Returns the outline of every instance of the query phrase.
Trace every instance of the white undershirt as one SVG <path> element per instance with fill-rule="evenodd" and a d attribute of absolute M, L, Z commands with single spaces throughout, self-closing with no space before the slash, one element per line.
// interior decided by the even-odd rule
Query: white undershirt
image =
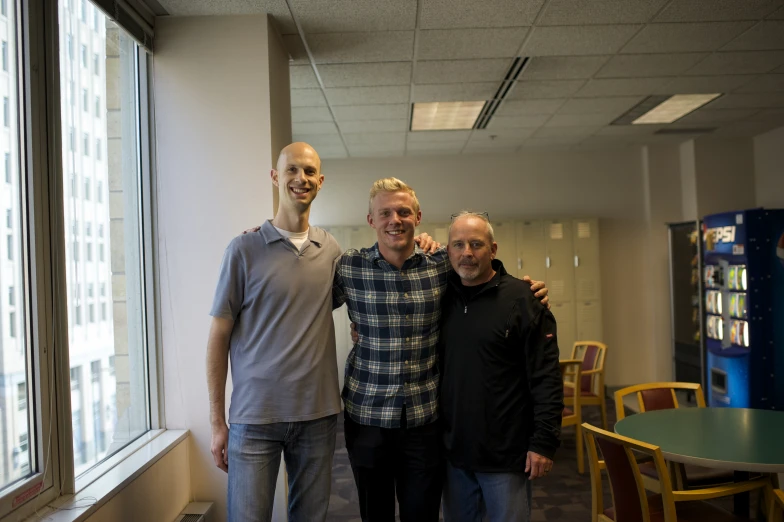
<path fill-rule="evenodd" d="M 308 228 L 303 232 L 293 232 L 287 231 L 277 227 L 274 228 L 284 237 L 287 238 L 294 244 L 297 249 L 301 252 L 303 244 L 308 238 Z"/>

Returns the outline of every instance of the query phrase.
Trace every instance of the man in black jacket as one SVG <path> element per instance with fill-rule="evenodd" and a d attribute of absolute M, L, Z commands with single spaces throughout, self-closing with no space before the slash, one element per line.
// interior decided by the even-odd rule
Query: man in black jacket
<path fill-rule="evenodd" d="M 545 475 L 552 469 L 554 452 L 559 445 L 563 396 L 554 316 L 533 296 L 528 284 L 508 274 L 500 261 L 494 259 L 497 249 L 487 214 L 464 212 L 453 217 L 449 233 L 448 254 L 454 270 L 442 307 L 441 344 L 442 370 L 440 404 L 447 461 L 446 485 L 443 491 L 445 521 L 480 522 L 486 518 L 491 522 L 529 521 L 530 516 L 531 480 Z"/>

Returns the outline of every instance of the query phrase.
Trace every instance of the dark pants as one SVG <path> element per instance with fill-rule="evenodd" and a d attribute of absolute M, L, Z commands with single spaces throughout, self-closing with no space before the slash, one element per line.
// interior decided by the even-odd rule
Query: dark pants
<path fill-rule="evenodd" d="M 395 492 L 397 497 L 401 522 L 438 522 L 444 474 L 444 468 L 441 453 L 441 441 L 437 422 L 418 427 L 406 428 L 404 408 L 401 428 L 384 428 L 361 425 L 351 420 L 348 415 L 344 414 L 346 444 L 359 496 L 360 511 L 363 522 L 395 522 Z"/>

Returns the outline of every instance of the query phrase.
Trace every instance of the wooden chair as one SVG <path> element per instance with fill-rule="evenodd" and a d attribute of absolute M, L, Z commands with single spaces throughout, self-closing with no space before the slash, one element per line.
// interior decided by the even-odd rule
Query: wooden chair
<path fill-rule="evenodd" d="M 571 360 L 582 360 L 580 395 L 580 406 L 600 406 L 601 410 L 602 425 L 604 429 L 608 429 L 606 406 L 604 375 L 604 366 L 607 348 L 605 344 L 597 341 L 579 341 L 574 343 Z M 574 393 L 574 383 L 566 382 L 564 388 L 564 395 L 567 397 Z"/>
<path fill-rule="evenodd" d="M 680 407 L 675 391 L 680 390 L 694 393 L 697 407 L 706 407 L 703 391 L 700 384 L 680 382 L 655 382 L 630 386 L 617 391 L 614 395 L 617 419 L 621 421 L 625 416 L 625 412 L 623 400 L 625 396 L 636 394 L 640 412 L 676 408 Z M 734 473 L 729 470 L 722 470 L 693 465 L 673 464 L 670 468 L 671 479 L 676 490 L 685 490 L 701 487 L 734 482 Z M 660 492 L 660 483 L 657 471 L 651 462 L 644 462 L 640 461 L 640 469 L 647 489 L 656 492 Z"/>
<path fill-rule="evenodd" d="M 747 521 L 711 504 L 702 501 L 760 489 L 770 491 L 770 479 L 757 479 L 734 484 L 690 491 L 673 491 L 663 456 L 659 447 L 609 432 L 585 423 L 583 427 L 588 455 L 592 489 L 592 522 L 690 522 L 694 521 L 731 522 Z M 635 453 L 640 453 L 649 457 L 662 478 L 660 494 L 649 494 L 645 489 Z M 601 471 L 597 447 L 601 450 L 604 461 L 604 467 L 608 474 L 614 506 L 607 508 L 603 506 Z"/>
<path fill-rule="evenodd" d="M 784 518 L 784 492 L 780 489 L 776 489 L 769 492 L 768 509 L 769 518 L 768 522 L 781 522 Z"/>
<path fill-rule="evenodd" d="M 562 427 L 574 426 L 576 431 L 576 447 L 578 471 L 581 475 L 585 471 L 583 449 L 582 426 L 582 420 L 580 404 L 581 389 L 579 386 L 574 388 L 574 393 L 570 396 L 564 396 L 564 408 L 562 416 Z M 582 360 L 560 360 L 560 366 L 561 372 L 564 382 L 580 382 L 582 365 Z"/>

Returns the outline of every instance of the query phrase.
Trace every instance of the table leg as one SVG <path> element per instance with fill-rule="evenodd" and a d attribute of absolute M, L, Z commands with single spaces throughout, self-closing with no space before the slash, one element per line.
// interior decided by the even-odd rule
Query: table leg
<path fill-rule="evenodd" d="M 734 508 L 733 510 L 735 515 L 740 517 L 747 518 L 750 516 L 750 496 L 749 492 L 744 492 L 746 493 L 735 494 L 733 499 L 734 503 Z M 745 471 L 735 471 L 734 475 L 735 483 L 749 480 L 749 472 Z"/>

